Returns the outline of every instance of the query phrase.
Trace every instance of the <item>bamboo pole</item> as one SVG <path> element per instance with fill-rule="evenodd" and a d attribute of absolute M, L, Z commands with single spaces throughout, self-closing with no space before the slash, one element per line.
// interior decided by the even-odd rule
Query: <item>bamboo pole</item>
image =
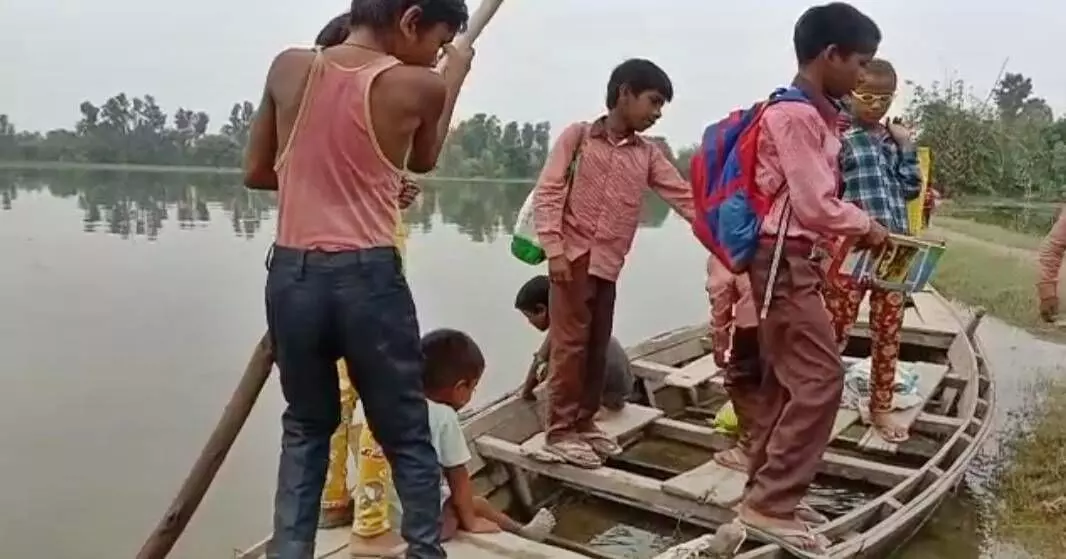
<path fill-rule="evenodd" d="M 273 367 L 274 360 L 268 333 L 263 335 L 253 351 L 246 368 L 220 419 L 167 511 L 138 552 L 136 559 L 163 559 L 168 555 L 193 516 L 247 419 Z M 470 46 L 484 30 L 504 0 L 483 0 L 469 20 L 467 31 L 456 40 L 461 45 Z"/>

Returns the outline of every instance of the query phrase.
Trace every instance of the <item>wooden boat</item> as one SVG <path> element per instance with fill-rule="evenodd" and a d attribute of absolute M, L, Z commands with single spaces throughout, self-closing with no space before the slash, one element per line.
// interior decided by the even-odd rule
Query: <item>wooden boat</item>
<path fill-rule="evenodd" d="M 667 533 L 691 537 L 712 531 L 733 518 L 732 505 L 739 499 L 746 476 L 720 467 L 711 458 L 712 452 L 730 447 L 734 441 L 712 428 L 708 421 L 725 400 L 720 374 L 707 352 L 707 327 L 701 324 L 662 334 L 628 349 L 644 400 L 601 422 L 601 427 L 619 440 L 627 452 L 597 471 L 539 462 L 528 457 L 528 451 L 540 444 L 544 403 L 531 403 L 512 395 L 465 417 L 464 429 L 475 458 L 469 466 L 478 492 L 517 517 L 543 506 L 552 506 L 562 523 L 547 543 L 532 543 L 507 534 L 462 535 L 446 545 L 450 557 L 470 559 L 613 557 L 609 551 L 565 534 L 574 514 L 567 518 L 571 495 L 611 504 L 609 508 L 631 515 L 635 511 Z M 952 305 L 934 291 L 914 294 L 915 306 L 907 310 L 900 358 L 919 374 L 918 388 L 922 405 L 896 412 L 898 421 L 911 427 L 912 439 L 900 445 L 887 443 L 861 422 L 857 410 L 840 409 L 831 441 L 809 501 L 832 520 L 819 530 L 833 541 L 831 557 L 882 557 L 903 545 L 960 483 L 969 464 L 991 428 L 990 417 L 995 404 L 992 380 L 974 334 L 981 313 L 964 326 Z M 347 557 L 348 528 L 319 531 L 317 557 Z M 779 547 L 750 539 L 736 556 L 746 559 L 788 557 Z M 862 322 L 853 332 L 844 360 L 869 355 L 869 330 Z M 264 545 L 260 543 L 237 557 L 261 557 Z M 845 503 L 825 496 L 852 495 Z"/>

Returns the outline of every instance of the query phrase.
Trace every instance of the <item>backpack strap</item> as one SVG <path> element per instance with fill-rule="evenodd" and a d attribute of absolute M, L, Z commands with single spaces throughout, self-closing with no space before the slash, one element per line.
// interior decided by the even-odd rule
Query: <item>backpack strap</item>
<path fill-rule="evenodd" d="M 779 219 L 778 226 L 770 268 L 759 312 L 759 319 L 763 320 L 767 317 L 770 304 L 772 300 L 773 290 L 779 270 L 788 229 L 791 223 L 791 205 L 787 190 L 788 182 L 783 182 L 771 200 L 771 206 L 784 195 L 784 201 L 781 215 Z M 780 88 L 774 91 L 767 102 L 767 106 L 777 102 L 804 102 L 810 104 L 811 100 L 801 87 L 794 86 L 787 88 Z"/>

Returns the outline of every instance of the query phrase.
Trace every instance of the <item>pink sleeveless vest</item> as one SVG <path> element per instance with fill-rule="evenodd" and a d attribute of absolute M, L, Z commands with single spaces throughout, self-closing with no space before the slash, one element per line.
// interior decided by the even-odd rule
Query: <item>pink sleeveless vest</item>
<path fill-rule="evenodd" d="M 334 252 L 395 245 L 394 234 L 399 216 L 398 198 L 401 187 L 401 172 L 383 154 L 371 125 L 369 91 L 374 79 L 384 71 L 400 63 L 396 58 L 385 56 L 357 68 L 344 68 L 329 60 L 318 50 L 312 63 L 307 83 L 292 133 L 276 164 L 278 180 L 278 227 L 276 243 L 283 247 Z"/>

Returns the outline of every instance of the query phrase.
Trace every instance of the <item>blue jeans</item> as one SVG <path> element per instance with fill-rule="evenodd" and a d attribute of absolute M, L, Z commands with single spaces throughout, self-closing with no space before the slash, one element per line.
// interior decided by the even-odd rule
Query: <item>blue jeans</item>
<path fill-rule="evenodd" d="M 282 419 L 283 434 L 275 504 L 273 537 L 266 554 L 269 559 L 312 559 L 321 498 L 329 459 L 329 441 L 340 420 L 340 397 L 336 374 L 336 360 L 342 356 L 364 407 L 367 422 L 391 465 L 394 484 L 404 510 L 401 532 L 408 545 L 407 558 L 434 559 L 446 557 L 440 543 L 440 489 L 441 473 L 430 435 L 422 378 L 423 360 L 414 303 L 402 272 L 400 258 L 393 247 L 331 253 L 275 247 L 269 260 L 266 293 L 267 317 L 286 406 Z"/>

